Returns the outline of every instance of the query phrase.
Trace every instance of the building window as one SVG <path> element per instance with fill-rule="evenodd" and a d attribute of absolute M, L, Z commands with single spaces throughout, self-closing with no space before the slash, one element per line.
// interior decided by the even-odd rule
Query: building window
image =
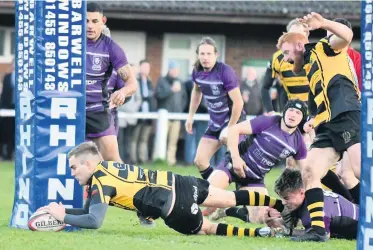
<path fill-rule="evenodd" d="M 204 36 L 208 36 L 214 39 L 217 45 L 219 53 L 218 61 L 224 61 L 225 55 L 225 37 L 222 35 L 209 35 L 185 34 L 165 34 L 164 39 L 163 50 L 162 71 L 162 75 L 166 75 L 168 70 L 168 65 L 170 61 L 174 61 L 180 65 L 180 79 L 184 81 L 188 79 L 192 72 L 194 64 L 197 58 L 195 50 L 200 41 Z"/>
<path fill-rule="evenodd" d="M 11 42 L 11 54 L 14 55 L 15 53 L 16 44 L 15 39 L 15 31 L 12 31 L 11 33 L 10 31 L 11 37 L 10 36 Z"/>
<path fill-rule="evenodd" d="M 0 63 L 11 63 L 13 57 L 15 53 L 15 45 L 16 47 L 15 40 L 15 33 L 13 28 L 5 27 L 0 27 Z"/>
<path fill-rule="evenodd" d="M 0 56 L 4 56 L 4 52 L 5 40 L 5 30 L 1 30 L 0 28 Z"/>

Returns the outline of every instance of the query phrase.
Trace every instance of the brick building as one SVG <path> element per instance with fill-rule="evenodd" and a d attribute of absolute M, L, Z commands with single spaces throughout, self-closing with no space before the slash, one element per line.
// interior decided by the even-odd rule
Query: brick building
<path fill-rule="evenodd" d="M 259 71 L 263 70 L 269 58 L 275 50 L 276 41 L 284 30 L 288 21 L 311 11 L 317 12 L 328 18 L 343 17 L 347 18 L 354 26 L 354 38 L 353 47 L 359 49 L 360 29 L 360 1 L 311 1 L 305 2 L 291 1 L 260 1 L 151 1 L 106 1 L 101 3 L 104 7 L 104 12 L 108 19 L 107 25 L 111 30 L 112 36 L 123 48 L 126 52 L 130 62 L 136 64 L 143 58 L 147 58 L 152 64 L 151 77 L 155 83 L 159 76 L 166 73 L 168 60 L 177 60 L 181 66 L 182 77 L 186 79 L 192 70 L 192 66 L 196 58 L 195 49 L 202 36 L 211 36 L 216 40 L 220 54 L 220 59 L 230 65 L 242 76 L 245 66 L 250 65 L 257 67 Z M 0 2 L 0 75 L 8 71 L 14 49 L 14 2 Z M 326 32 L 316 31 L 311 33 L 311 40 L 321 38 Z"/>

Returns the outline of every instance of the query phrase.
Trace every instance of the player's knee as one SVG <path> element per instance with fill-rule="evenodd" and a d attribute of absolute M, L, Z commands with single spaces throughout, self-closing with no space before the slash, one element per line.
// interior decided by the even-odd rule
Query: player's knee
<path fill-rule="evenodd" d="M 202 157 L 198 156 L 196 156 L 196 158 L 194 160 L 194 164 L 198 167 L 208 167 L 209 165 L 207 161 Z"/>
<path fill-rule="evenodd" d="M 217 225 L 212 223 L 208 223 L 207 227 L 205 228 L 204 229 L 204 234 L 209 235 L 215 235 L 216 233 L 216 229 Z"/>

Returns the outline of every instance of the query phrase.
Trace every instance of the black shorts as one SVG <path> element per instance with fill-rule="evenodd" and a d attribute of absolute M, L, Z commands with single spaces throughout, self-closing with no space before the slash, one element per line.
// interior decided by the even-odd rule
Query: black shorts
<path fill-rule="evenodd" d="M 198 205 L 203 203 L 208 196 L 209 190 L 209 182 L 205 180 L 190 176 L 181 176 L 175 174 L 175 193 L 176 197 L 175 202 L 173 209 L 171 213 L 168 217 L 164 219 L 166 225 L 171 228 L 180 233 L 188 235 L 193 234 L 197 234 L 201 230 L 203 219 L 202 213 Z"/>
<path fill-rule="evenodd" d="M 110 110 L 103 110 L 105 111 L 91 112 L 86 112 L 86 138 L 95 138 L 110 135 L 116 135 L 116 131 L 115 127 L 114 118 Z"/>
<path fill-rule="evenodd" d="M 331 147 L 341 154 L 353 145 L 360 142 L 360 111 L 349 111 L 340 114 L 329 122 L 322 124 L 317 128 L 316 132 L 316 136 L 313 143 L 312 142 L 311 148 L 322 148 Z"/>

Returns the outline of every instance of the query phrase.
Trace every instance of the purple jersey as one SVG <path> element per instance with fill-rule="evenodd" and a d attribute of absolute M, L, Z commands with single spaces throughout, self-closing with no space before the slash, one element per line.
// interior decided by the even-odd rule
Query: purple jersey
<path fill-rule="evenodd" d="M 108 81 L 112 74 L 113 69 L 117 70 L 122 67 L 128 64 L 126 56 L 123 50 L 110 38 L 102 34 L 98 40 L 94 42 L 90 40 L 87 40 L 86 65 L 86 111 L 103 111 L 107 107 L 109 95 L 108 90 Z"/>
<path fill-rule="evenodd" d="M 291 135 L 281 129 L 281 116 L 259 116 L 251 120 L 250 120 L 253 136 L 253 141 L 249 146 L 246 151 L 241 153 L 241 157 L 245 162 L 249 169 L 246 172 L 246 177 L 250 179 L 263 179 L 266 173 L 270 171 L 272 167 L 284 159 L 288 158 L 289 156 L 293 156 L 297 160 L 305 159 L 307 155 L 307 149 L 302 137 L 301 132 L 297 128 Z"/>
<path fill-rule="evenodd" d="M 200 89 L 204 96 L 204 100 L 205 100 L 208 107 L 208 112 L 210 116 L 209 126 L 211 130 L 216 131 L 221 130 L 224 125 L 228 123 L 231 114 L 232 102 L 227 93 L 234 89 L 239 87 L 239 79 L 236 74 L 234 70 L 229 66 L 218 61 L 210 72 L 200 71 L 193 70 L 192 76 L 194 83 L 198 85 Z"/>
<path fill-rule="evenodd" d="M 324 191 L 324 216 L 325 228 L 327 232 L 333 234 L 331 231 L 331 224 L 333 221 L 337 221 L 336 218 L 341 217 L 346 217 L 354 221 L 358 221 L 359 217 L 359 206 L 349 201 L 343 197 L 337 194 L 330 191 Z M 306 230 L 309 230 L 311 227 L 311 219 L 307 208 L 307 204 L 305 200 L 301 207 L 292 213 L 293 216 L 300 219 L 302 223 Z M 338 227 L 338 225 L 334 225 L 333 227 Z M 348 228 L 344 229 L 348 231 Z"/>

